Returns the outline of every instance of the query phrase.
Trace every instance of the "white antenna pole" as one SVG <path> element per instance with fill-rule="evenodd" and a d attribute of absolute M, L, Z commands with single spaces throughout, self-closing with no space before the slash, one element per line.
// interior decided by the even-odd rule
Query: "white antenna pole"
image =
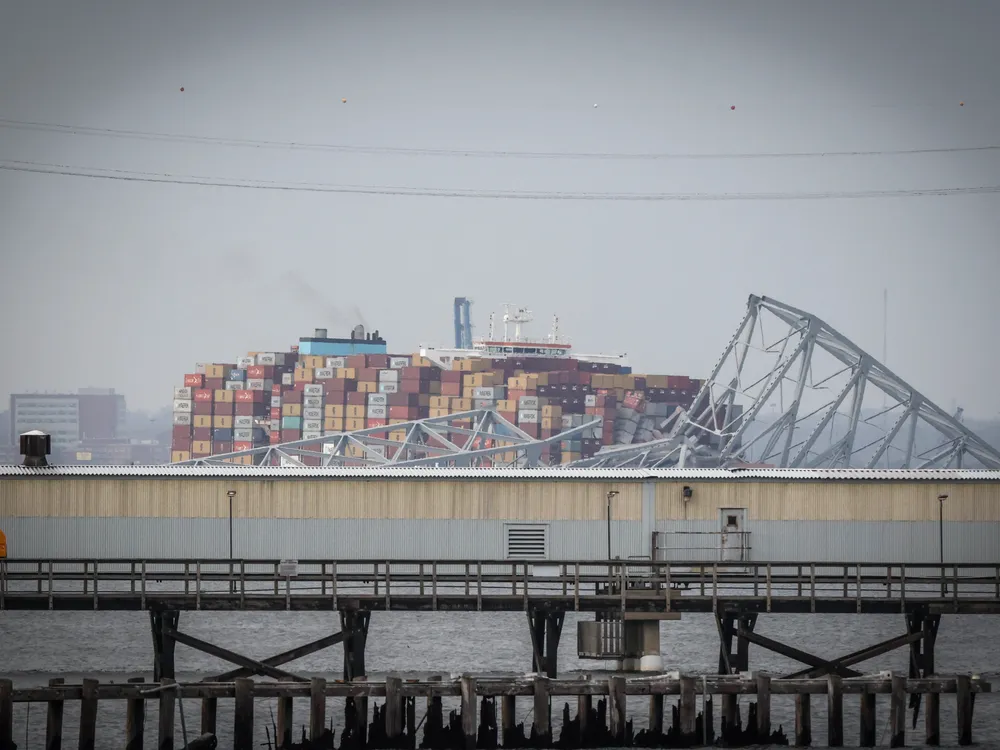
<path fill-rule="evenodd" d="M 888 290 L 884 287 L 883 294 L 883 343 L 882 364 L 887 367 L 887 326 Z M 887 408 L 887 394 L 883 390 L 883 428 L 884 432 L 888 432 L 887 414 L 885 412 Z M 889 449 L 884 452 L 885 458 L 885 468 L 889 470 L 890 464 Z"/>

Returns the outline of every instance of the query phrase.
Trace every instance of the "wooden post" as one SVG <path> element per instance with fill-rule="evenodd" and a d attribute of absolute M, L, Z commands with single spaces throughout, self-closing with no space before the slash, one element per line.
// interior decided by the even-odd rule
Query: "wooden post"
<path fill-rule="evenodd" d="M 549 683 L 547 678 L 538 676 L 534 681 L 534 720 L 537 738 L 540 746 L 547 747 L 551 745 L 551 714 L 549 692 Z"/>
<path fill-rule="evenodd" d="M 410 750 L 414 750 L 417 746 L 416 737 L 416 711 L 415 707 L 416 701 L 415 697 L 405 698 L 406 727 L 407 745 Z M 494 724 L 495 722 L 495 703 L 494 705 Z"/>
<path fill-rule="evenodd" d="M 696 704 L 695 681 L 693 677 L 682 675 L 680 679 L 680 693 L 679 708 L 680 728 L 682 737 L 686 739 L 693 738 L 696 730 Z M 622 706 L 624 711 L 625 698 L 623 693 L 622 700 Z M 622 725 L 624 726 L 624 719 Z"/>
<path fill-rule="evenodd" d="M 466 750 L 475 750 L 477 739 L 478 714 L 477 710 L 476 679 L 463 674 L 461 681 L 461 717 L 465 746 Z"/>
<path fill-rule="evenodd" d="M 358 739 L 362 748 L 367 747 L 368 733 L 368 697 L 357 697 L 354 702 L 358 720 Z M 355 677 L 353 681 L 358 682 L 366 682 L 368 677 L 363 674 Z"/>
<path fill-rule="evenodd" d="M 96 744 L 96 726 L 98 703 L 97 692 L 99 684 L 97 680 L 85 679 L 82 682 L 82 696 L 80 713 L 79 750 L 95 750 Z"/>
<path fill-rule="evenodd" d="M 796 715 L 795 722 L 795 745 L 801 747 L 807 747 L 812 745 L 811 723 L 811 696 L 807 693 L 800 693 L 795 696 Z"/>
<path fill-rule="evenodd" d="M 237 678 L 235 682 L 235 695 L 233 745 L 234 750 L 254 750 L 254 714 L 253 681 L 248 678 Z"/>
<path fill-rule="evenodd" d="M 0 679 L 0 748 L 14 748 L 13 733 L 13 684 L 11 680 L 7 679 Z"/>
<path fill-rule="evenodd" d="M 935 747 L 940 745 L 940 697 L 939 693 L 929 692 L 924 695 L 925 733 L 925 745 L 931 747 Z"/>
<path fill-rule="evenodd" d="M 516 726 L 516 698 L 512 695 L 504 695 L 501 699 L 501 745 L 507 746 L 511 731 L 512 733 Z M 440 697 L 436 699 L 440 703 Z"/>
<path fill-rule="evenodd" d="M 127 700 L 126 713 L 126 750 L 143 750 L 144 738 L 145 708 L 145 701 L 142 697 Z M 129 684 L 144 684 L 144 677 L 135 677 L 128 680 Z"/>
<path fill-rule="evenodd" d="M 756 729 L 758 742 L 768 743 L 771 733 L 770 722 L 771 689 L 770 685 L 771 679 L 769 675 L 765 674 L 758 674 L 756 682 L 757 694 L 757 704 L 756 713 L 757 725 Z"/>
<path fill-rule="evenodd" d="M 202 699 L 201 714 L 201 735 L 217 735 L 217 705 L 218 699 L 213 697 L 207 697 Z"/>
<path fill-rule="evenodd" d="M 655 735 L 663 734 L 663 716 L 664 696 L 661 694 L 650 695 L 649 718 L 649 731 Z"/>
<path fill-rule="evenodd" d="M 875 747 L 878 740 L 877 733 L 876 708 L 876 694 L 866 689 L 860 696 L 860 740 L 859 745 L 862 747 Z"/>
<path fill-rule="evenodd" d="M 48 702 L 47 712 L 46 735 L 45 750 L 61 750 L 62 744 L 62 734 L 64 703 L 62 700 L 54 700 Z M 56 687 L 64 684 L 64 678 L 53 678 L 49 680 L 49 687 Z"/>
<path fill-rule="evenodd" d="M 322 678 L 312 678 L 310 688 L 311 692 L 310 697 L 310 739 L 313 743 L 317 742 L 325 730 L 326 718 L 326 680 Z"/>
<path fill-rule="evenodd" d="M 958 745 L 963 746 L 972 745 L 972 727 L 973 707 L 970 677 L 961 675 L 956 678 L 957 721 L 958 725 Z"/>
<path fill-rule="evenodd" d="M 906 694 L 906 677 L 893 674 L 892 679 L 892 687 L 890 713 L 890 748 L 905 747 Z"/>
<path fill-rule="evenodd" d="M 843 735 L 843 704 L 842 681 L 840 675 L 828 675 L 828 747 L 842 747 L 844 742 Z"/>
<path fill-rule="evenodd" d="M 577 715 L 579 727 L 581 747 L 584 743 L 584 739 L 590 729 L 589 724 L 590 716 L 592 709 L 592 696 L 588 695 L 580 695 L 578 698 L 578 706 Z M 662 728 L 662 700 L 661 702 L 661 730 Z"/>
<path fill-rule="evenodd" d="M 624 676 L 616 675 L 609 678 L 609 721 L 611 736 L 617 747 L 622 747 L 624 742 L 626 717 L 626 705 L 625 682 Z"/>
<path fill-rule="evenodd" d="M 294 709 L 293 698 L 286 696 L 278 697 L 278 704 L 276 732 L 276 743 L 278 747 L 289 747 L 292 743 L 292 738 L 294 723 Z"/>
<path fill-rule="evenodd" d="M 176 682 L 170 677 L 163 677 L 160 682 L 161 689 L 159 695 L 158 750 L 174 750 L 174 722 L 176 698 L 175 694 L 176 688 L 172 687 Z"/>
<path fill-rule="evenodd" d="M 730 731 L 736 726 L 738 711 L 738 695 L 727 693 L 722 695 L 722 719 L 726 726 Z"/>
<path fill-rule="evenodd" d="M 403 708 L 401 695 L 402 681 L 401 677 L 389 675 L 385 679 L 385 688 L 386 692 L 384 708 L 385 712 L 385 724 L 386 738 L 390 747 L 398 747 L 403 730 Z M 463 713 L 463 726 L 466 721 Z"/>

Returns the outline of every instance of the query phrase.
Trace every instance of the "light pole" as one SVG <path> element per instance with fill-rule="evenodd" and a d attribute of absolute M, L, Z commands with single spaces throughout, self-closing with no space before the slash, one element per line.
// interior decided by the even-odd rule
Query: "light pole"
<path fill-rule="evenodd" d="M 607 544 L 608 560 L 612 560 L 611 528 L 612 508 L 612 499 L 620 493 L 615 490 L 610 490 L 607 494 Z"/>
<path fill-rule="evenodd" d="M 943 543 L 944 539 L 943 532 L 943 509 L 944 501 L 949 498 L 948 494 L 941 494 L 938 496 L 939 506 L 939 552 L 941 568 L 942 587 L 942 598 L 947 594 L 947 590 L 945 580 L 945 574 L 943 548 Z"/>
<path fill-rule="evenodd" d="M 237 493 L 235 490 L 228 490 L 227 494 L 229 501 L 229 558 L 231 562 L 233 558 L 233 500 Z"/>

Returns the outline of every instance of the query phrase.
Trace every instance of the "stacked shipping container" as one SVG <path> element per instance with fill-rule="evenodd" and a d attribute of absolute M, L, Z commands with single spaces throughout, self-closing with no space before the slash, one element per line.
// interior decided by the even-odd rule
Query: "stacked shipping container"
<path fill-rule="evenodd" d="M 676 408 L 688 408 L 701 383 L 684 376 L 633 375 L 614 365 L 566 359 L 524 358 L 455 360 L 451 370 L 443 370 L 417 355 L 357 354 L 336 357 L 301 353 L 293 346 L 289 353 L 253 353 L 230 364 L 202 364 L 184 378 L 184 386 L 175 389 L 172 458 L 175 462 L 287 442 L 317 439 L 316 454 L 323 453 L 322 437 L 358 430 L 387 427 L 375 436 L 397 441 L 405 440 L 405 430 L 392 430 L 393 426 L 428 417 L 443 417 L 481 409 L 492 409 L 532 438 L 547 439 L 601 416 L 604 426 L 587 430 L 550 447 L 544 458 L 550 463 L 565 463 L 592 456 L 603 446 L 641 442 L 660 436 L 656 429 Z M 470 418 L 449 421 L 452 428 L 472 428 Z M 452 442 L 463 446 L 468 437 L 457 431 L 448 435 Z M 368 451 L 391 458 L 393 447 L 374 447 Z M 500 465 L 514 460 L 513 453 L 496 457 Z M 235 463 L 252 463 L 250 455 L 229 459 Z M 353 447 L 350 455 L 363 459 L 364 449 Z M 305 458 L 307 463 L 320 464 L 319 455 Z M 472 448 L 493 447 L 487 439 Z"/>

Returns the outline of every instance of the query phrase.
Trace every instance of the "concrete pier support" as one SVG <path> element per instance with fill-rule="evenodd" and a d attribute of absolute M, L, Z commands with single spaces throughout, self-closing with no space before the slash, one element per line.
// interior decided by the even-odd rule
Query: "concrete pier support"
<path fill-rule="evenodd" d="M 662 671 L 663 667 L 660 642 L 660 620 L 641 620 L 639 621 L 627 621 L 623 624 L 626 653 L 633 655 L 616 661 L 616 670 L 626 672 L 655 672 Z"/>

